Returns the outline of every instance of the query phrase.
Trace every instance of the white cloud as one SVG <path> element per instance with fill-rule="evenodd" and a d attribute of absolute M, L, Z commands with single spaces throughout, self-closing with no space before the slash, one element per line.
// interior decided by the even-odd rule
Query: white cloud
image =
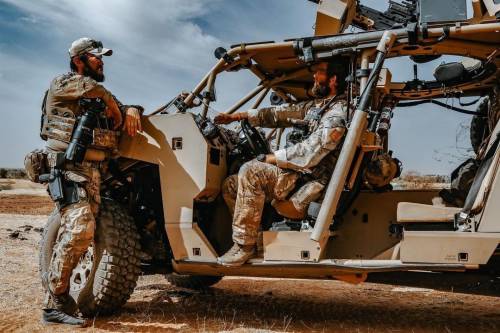
<path fill-rule="evenodd" d="M 211 50 L 220 43 L 215 37 L 203 33 L 199 26 L 189 20 L 205 14 L 221 0 L 210 1 L 194 0 L 187 1 L 179 0 L 157 1 L 132 1 L 114 0 L 102 1 L 98 0 L 78 1 L 65 0 L 61 1 L 41 0 L 35 2 L 28 0 L 7 0 L 6 2 L 24 11 L 28 16 L 21 18 L 30 23 L 39 24 L 57 34 L 58 38 L 68 42 L 84 35 L 88 35 L 94 38 L 100 39 L 109 46 L 120 45 L 118 52 L 134 56 L 144 57 L 148 62 L 178 69 L 194 66 L 203 67 L 204 63 L 196 60 L 199 53 Z"/>

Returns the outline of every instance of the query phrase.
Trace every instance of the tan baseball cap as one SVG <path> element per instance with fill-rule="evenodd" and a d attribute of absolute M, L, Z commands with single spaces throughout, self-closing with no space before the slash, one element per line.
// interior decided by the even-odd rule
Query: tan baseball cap
<path fill-rule="evenodd" d="M 85 54 L 85 53 L 89 53 L 93 54 L 97 56 L 110 56 L 114 52 L 110 49 L 104 48 L 102 42 L 87 37 L 83 37 L 76 40 L 72 42 L 71 46 L 69 49 L 69 53 L 70 57 L 72 57 Z"/>

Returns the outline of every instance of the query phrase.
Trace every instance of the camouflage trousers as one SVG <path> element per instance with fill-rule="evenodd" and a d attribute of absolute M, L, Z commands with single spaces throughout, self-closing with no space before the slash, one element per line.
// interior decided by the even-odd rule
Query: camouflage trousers
<path fill-rule="evenodd" d="M 71 276 L 73 270 L 78 263 L 82 255 L 92 243 L 96 224 L 95 217 L 97 215 L 100 202 L 100 173 L 98 168 L 91 166 L 85 166 L 65 171 L 65 179 L 77 182 L 79 185 L 79 198 L 78 202 L 68 205 L 60 209 L 61 222 L 57 237 L 53 249 L 51 260 L 48 272 L 48 287 L 53 294 L 58 295 L 67 293 Z M 47 296 L 47 306 L 50 302 Z"/>
<path fill-rule="evenodd" d="M 256 245 L 261 216 L 265 203 L 274 200 L 284 200 L 287 196 L 294 188 L 299 175 L 294 172 L 282 169 L 274 165 L 253 160 L 244 164 L 240 169 L 238 175 L 232 175 L 225 180 L 222 186 L 222 193 L 233 217 L 233 241 L 241 245 Z"/>

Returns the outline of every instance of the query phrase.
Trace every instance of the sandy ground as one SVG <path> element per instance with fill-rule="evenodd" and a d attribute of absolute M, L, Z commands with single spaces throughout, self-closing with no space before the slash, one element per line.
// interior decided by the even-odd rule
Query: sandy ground
<path fill-rule="evenodd" d="M 224 279 L 207 292 L 199 293 L 173 287 L 160 275 L 141 277 L 134 293 L 124 309 L 114 316 L 93 319 L 92 326 L 84 329 L 60 326 L 43 326 L 40 322 L 42 295 L 38 274 L 37 258 L 40 233 L 51 205 L 47 198 L 41 195 L 11 194 L 5 195 L 0 192 L 0 251 L 0 332 L 222 332 L 452 332 L 500 332 L 500 293 L 492 293 L 488 296 L 446 292 L 429 289 L 396 286 L 384 284 L 368 283 L 356 286 L 336 281 L 229 278 Z"/>
<path fill-rule="evenodd" d="M 15 195 L 38 196 L 42 196 L 46 197 L 47 193 L 44 185 L 40 184 L 34 183 L 26 179 L 6 179 L 0 178 L 0 195 Z"/>

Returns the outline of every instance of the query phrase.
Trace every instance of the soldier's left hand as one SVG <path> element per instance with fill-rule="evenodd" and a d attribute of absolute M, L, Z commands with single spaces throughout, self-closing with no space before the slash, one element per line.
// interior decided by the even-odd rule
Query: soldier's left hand
<path fill-rule="evenodd" d="M 137 132 L 137 131 L 142 132 L 142 128 L 141 119 L 140 113 L 138 109 L 134 107 L 129 107 L 126 111 L 125 119 L 124 124 L 123 130 L 127 132 L 130 136 L 135 136 Z"/>

